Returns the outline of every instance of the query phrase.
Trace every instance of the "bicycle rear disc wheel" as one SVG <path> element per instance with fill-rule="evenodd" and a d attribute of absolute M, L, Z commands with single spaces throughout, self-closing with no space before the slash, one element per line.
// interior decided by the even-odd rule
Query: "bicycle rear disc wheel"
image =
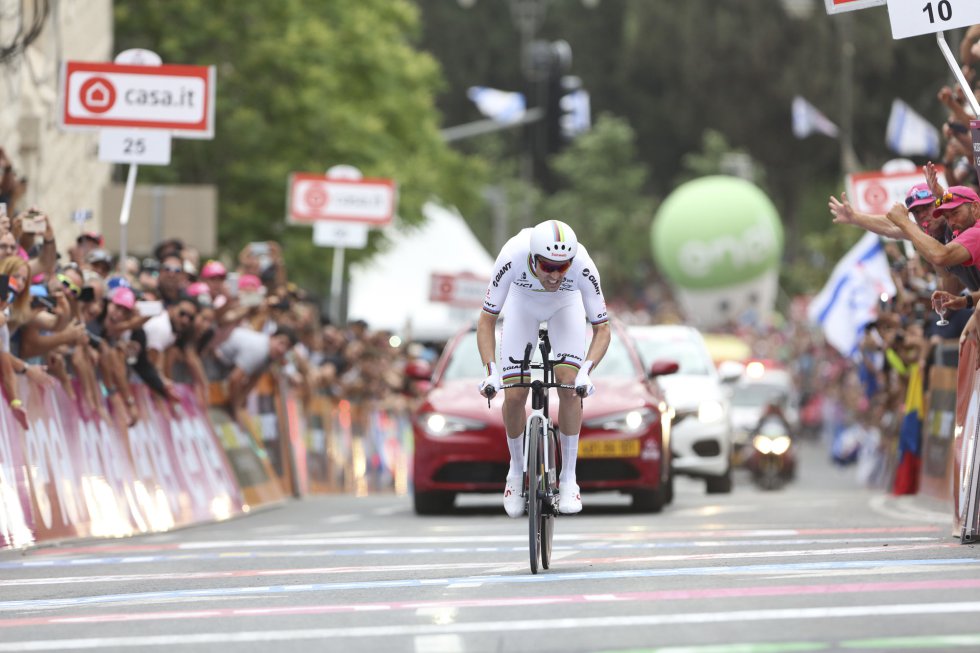
<path fill-rule="evenodd" d="M 542 512 L 541 489 L 542 484 L 541 459 L 539 454 L 542 438 L 539 425 L 535 423 L 528 432 L 529 441 L 528 446 L 527 474 L 528 478 L 527 494 L 528 504 L 529 546 L 530 567 L 532 574 L 537 574 L 541 552 L 541 516 Z"/>
<path fill-rule="evenodd" d="M 544 569 L 549 569 L 552 557 L 552 544 L 555 521 L 555 517 L 553 509 L 554 503 L 554 493 L 558 471 L 556 463 L 558 456 L 558 437 L 555 429 L 548 429 L 548 453 L 547 457 L 549 473 L 543 476 L 543 484 L 546 509 L 542 511 L 541 522 L 541 562 Z"/>

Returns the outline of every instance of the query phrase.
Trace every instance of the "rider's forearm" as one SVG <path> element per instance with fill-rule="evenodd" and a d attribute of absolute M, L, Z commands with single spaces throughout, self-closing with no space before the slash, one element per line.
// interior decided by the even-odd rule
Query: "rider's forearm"
<path fill-rule="evenodd" d="M 481 311 L 477 326 L 477 339 L 478 349 L 481 357 L 481 361 L 485 366 L 491 362 L 495 362 L 496 343 L 495 338 L 495 329 L 496 317 Z"/>
<path fill-rule="evenodd" d="M 585 359 L 593 362 L 593 369 L 597 366 L 607 351 L 611 338 L 610 328 L 608 322 L 593 327 L 593 338 Z"/>

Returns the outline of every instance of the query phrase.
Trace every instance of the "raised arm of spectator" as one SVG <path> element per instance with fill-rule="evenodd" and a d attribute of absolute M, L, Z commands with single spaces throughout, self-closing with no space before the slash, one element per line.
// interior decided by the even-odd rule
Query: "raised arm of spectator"
<path fill-rule="evenodd" d="M 13 356 L 7 352 L 0 352 L 0 382 L 2 382 L 5 396 L 9 407 L 20 424 L 24 429 L 28 428 L 25 411 L 19 393 L 19 389 L 12 363 Z"/>
<path fill-rule="evenodd" d="M 845 192 L 841 194 L 840 200 L 831 195 L 828 206 L 833 217 L 833 224 L 848 224 L 857 226 L 867 231 L 891 238 L 898 239 L 907 239 L 907 236 L 884 215 L 874 215 L 856 211 L 850 203 Z"/>
<path fill-rule="evenodd" d="M 955 242 L 944 244 L 927 235 L 916 225 L 908 220 L 907 212 L 903 204 L 896 203 L 886 215 L 889 220 L 901 229 L 905 238 L 912 241 L 915 248 L 927 261 L 936 266 L 950 266 L 964 263 L 971 258 L 970 254 L 964 246 Z"/>
<path fill-rule="evenodd" d="M 258 380 L 260 374 L 249 374 L 240 368 L 236 366 L 228 376 L 228 391 L 229 403 L 232 414 L 236 414 L 237 410 L 243 408 L 248 396 Z"/>
<path fill-rule="evenodd" d="M 928 186 L 934 197 L 938 198 L 942 197 L 945 192 L 945 188 L 938 182 L 938 173 L 935 164 L 930 160 L 923 168 L 923 172 Z"/>
<path fill-rule="evenodd" d="M 161 376 L 157 368 L 152 363 L 147 354 L 146 337 L 145 332 L 141 329 L 132 331 L 132 340 L 139 344 L 139 352 L 136 358 L 136 362 L 132 366 L 133 369 L 151 390 L 169 400 L 173 399 L 170 389 Z"/>
<path fill-rule="evenodd" d="M 85 327 L 80 323 L 75 323 L 62 330 L 45 334 L 43 332 L 46 328 L 43 324 L 33 320 L 21 329 L 21 347 L 20 352 L 23 357 L 28 358 L 39 356 L 44 356 L 55 349 L 63 345 L 81 345 L 85 343 L 88 337 Z"/>
<path fill-rule="evenodd" d="M 938 99 L 950 112 L 955 121 L 969 126 L 972 117 L 967 111 L 965 107 L 965 97 L 957 95 L 950 86 L 943 86 L 938 93 Z"/>
<path fill-rule="evenodd" d="M 32 277 L 42 273 L 48 276 L 54 275 L 57 264 L 57 252 L 55 238 L 48 214 L 42 214 L 38 217 L 44 220 L 45 226 L 43 233 L 43 240 L 39 256 L 30 260 L 30 270 Z"/>

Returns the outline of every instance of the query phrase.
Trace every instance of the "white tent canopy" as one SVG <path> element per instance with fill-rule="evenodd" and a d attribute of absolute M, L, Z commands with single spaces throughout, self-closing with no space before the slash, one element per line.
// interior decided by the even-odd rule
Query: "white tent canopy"
<path fill-rule="evenodd" d="M 478 317 L 479 308 L 456 308 L 447 303 L 429 301 L 432 273 L 453 274 L 467 273 L 490 280 L 494 260 L 477 239 L 459 213 L 430 202 L 422 208 L 427 221 L 419 228 L 404 232 L 389 226 L 384 233 L 391 243 L 390 247 L 367 261 L 351 266 L 348 309 L 349 320 L 364 319 L 372 330 L 386 329 L 415 340 L 436 341 L 444 340 Z"/>

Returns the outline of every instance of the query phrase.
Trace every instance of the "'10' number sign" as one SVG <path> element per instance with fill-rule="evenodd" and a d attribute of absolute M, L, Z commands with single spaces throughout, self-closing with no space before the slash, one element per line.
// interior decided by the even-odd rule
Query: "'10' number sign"
<path fill-rule="evenodd" d="M 887 4 L 894 39 L 899 39 L 965 27 L 980 23 L 980 3 L 975 0 L 888 0 Z"/>

